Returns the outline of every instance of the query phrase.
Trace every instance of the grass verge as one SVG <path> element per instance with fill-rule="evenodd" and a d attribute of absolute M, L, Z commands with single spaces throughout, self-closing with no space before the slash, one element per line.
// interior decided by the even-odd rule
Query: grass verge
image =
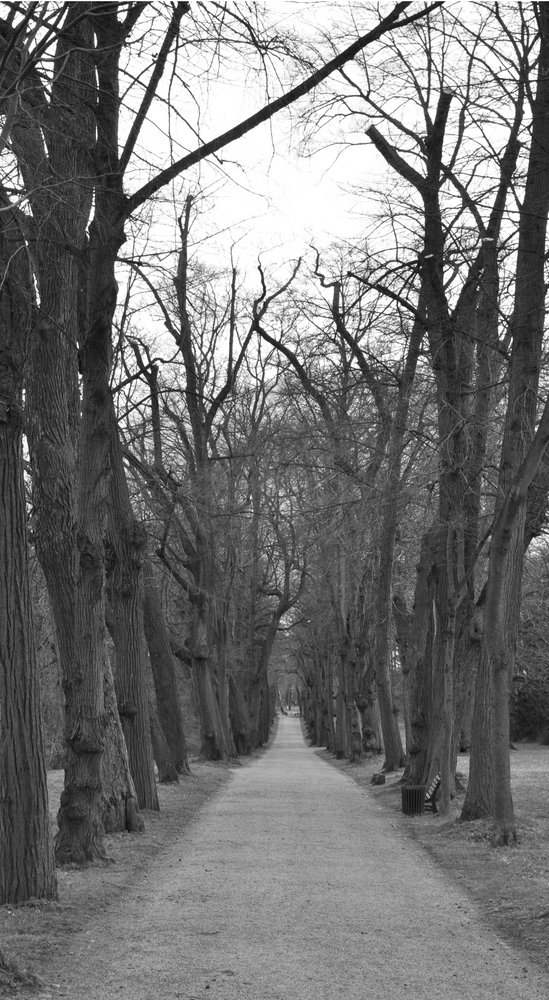
<path fill-rule="evenodd" d="M 146 828 L 144 833 L 110 835 L 105 838 L 108 860 L 83 867 L 67 866 L 58 869 L 59 902 L 42 902 L 35 900 L 16 906 L 8 904 L 0 907 L 0 997 L 34 995 L 38 1000 L 56 996 L 56 984 L 49 980 L 48 969 L 62 959 L 67 939 L 80 932 L 84 932 L 90 919 L 108 908 L 110 903 L 124 893 L 128 893 L 129 901 L 151 859 L 166 846 L 175 842 L 183 830 L 193 822 L 203 804 L 229 781 L 232 765 L 222 762 L 206 763 L 191 760 L 193 777 L 182 777 L 179 784 L 158 786 L 160 812 L 143 812 Z M 63 783 L 63 771 L 49 772 L 48 779 L 52 824 L 55 830 L 55 815 Z"/>
<path fill-rule="evenodd" d="M 319 756 L 363 786 L 390 815 L 393 826 L 420 844 L 454 882 L 472 898 L 499 934 L 549 971 L 549 747 L 520 742 L 511 759 L 513 796 L 519 831 L 519 845 L 512 848 L 493 848 L 490 843 L 490 823 L 486 821 L 459 822 L 465 792 L 452 801 L 450 816 L 443 818 L 430 812 L 423 816 L 409 817 L 403 815 L 401 807 L 401 772 L 387 775 L 385 785 L 375 786 L 371 784 L 372 773 L 381 771 L 382 759 L 371 759 L 354 766 L 347 761 L 337 761 L 327 750 L 316 750 Z M 468 759 L 460 756 L 458 769 L 465 783 L 468 775 Z"/>

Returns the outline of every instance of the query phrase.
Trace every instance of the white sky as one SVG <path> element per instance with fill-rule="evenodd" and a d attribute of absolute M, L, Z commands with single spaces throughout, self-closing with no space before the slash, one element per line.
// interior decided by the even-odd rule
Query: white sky
<path fill-rule="evenodd" d="M 229 255 L 233 245 L 235 257 L 242 266 L 253 267 L 260 251 L 263 259 L 283 263 L 303 254 L 311 242 L 324 246 L 342 238 L 357 238 L 364 228 L 361 212 L 361 198 L 348 189 L 354 184 L 363 183 L 376 168 L 376 154 L 368 140 L 358 147 L 320 149 L 309 156 L 298 155 L 299 133 L 294 121 L 308 102 L 306 97 L 220 152 L 226 168 L 205 162 L 200 169 L 202 196 L 201 219 L 194 222 L 192 236 L 201 245 L 200 256 L 218 261 L 220 253 Z M 209 97 L 210 117 L 202 137 L 208 139 L 238 123 L 261 108 L 265 101 L 259 79 L 257 88 L 242 78 L 211 84 Z M 353 5 L 275 0 L 269 6 L 269 15 L 280 14 L 280 25 L 293 23 L 296 31 L 307 30 L 307 16 L 328 29 L 336 12 Z M 365 31 L 377 24 L 377 16 L 363 15 L 360 30 Z M 272 83 L 271 100 L 284 92 L 279 84 Z M 347 35 L 345 43 L 336 47 L 340 50 L 352 41 L 352 35 Z M 383 3 L 383 12 L 393 8 L 393 3 Z M 184 191 L 190 179 L 184 178 Z M 304 70 L 299 79 L 308 75 Z"/>
<path fill-rule="evenodd" d="M 184 197 L 190 190 L 196 198 L 190 246 L 204 262 L 222 270 L 231 268 L 231 254 L 240 271 L 247 270 L 255 287 L 255 269 L 259 253 L 272 272 L 273 264 L 287 272 L 287 263 L 307 253 L 311 242 L 321 249 L 339 241 L 360 242 L 368 224 L 367 216 L 373 205 L 364 192 L 370 182 L 377 183 L 386 168 L 369 140 L 358 130 L 350 143 L 328 145 L 330 130 L 323 132 L 311 156 L 299 155 L 300 130 L 296 120 L 312 98 L 306 97 L 219 152 L 220 162 L 212 157 L 180 180 L 177 204 L 165 214 L 159 230 L 166 235 L 155 242 L 174 249 L 180 244 L 174 218 L 183 211 Z M 205 93 L 197 93 L 201 114 L 201 137 L 204 142 L 242 121 L 264 105 L 266 98 L 261 77 L 249 78 L 231 62 L 223 67 L 218 83 L 204 71 Z M 334 38 L 334 47 L 340 52 L 353 38 L 378 24 L 379 15 L 351 2 L 339 4 L 317 0 L 271 0 L 269 14 L 281 28 L 288 25 L 317 39 L 324 30 L 333 37 L 331 26 L 337 17 L 337 27 L 356 16 L 356 29 L 347 31 L 341 40 Z M 175 158 L 193 146 L 187 129 L 174 117 L 171 121 Z M 150 124 L 150 148 L 152 152 L 164 145 L 168 127 L 160 118 Z M 288 86 L 271 79 L 269 99 L 277 98 Z M 463 10 L 477 5 L 449 0 L 445 6 Z M 380 6 L 382 15 L 393 9 L 394 4 L 385 0 Z M 306 70 L 294 77 L 293 83 L 308 76 Z M 366 128 L 364 120 L 357 119 L 356 129 Z M 194 77 L 192 87 L 200 87 L 200 78 Z M 424 5 L 418 2 L 412 6 L 412 12 Z M 315 61 L 316 67 L 324 61 L 320 55 Z M 208 114 L 202 113 L 207 102 Z M 324 48 L 324 58 L 331 54 Z"/>
<path fill-rule="evenodd" d="M 219 262 L 219 254 L 229 256 L 231 245 L 239 265 L 253 268 L 259 251 L 264 259 L 281 264 L 304 254 L 311 242 L 323 248 L 338 240 L 358 241 L 366 228 L 365 214 L 370 206 L 364 191 L 370 181 L 377 182 L 386 168 L 369 140 L 357 132 L 350 143 L 321 148 L 330 138 L 330 128 L 323 132 L 312 155 L 304 156 L 298 153 L 300 135 L 297 119 L 311 99 L 306 97 L 224 149 L 220 155 L 227 165 L 225 174 L 210 161 L 199 168 L 204 199 L 201 219 L 195 221 L 192 235 L 201 246 L 200 255 Z M 269 15 L 282 30 L 286 25 L 318 42 L 323 31 L 333 38 L 338 52 L 379 22 L 379 13 L 349 1 L 339 4 L 326 0 L 272 0 L 268 5 Z M 208 139 L 236 124 L 261 108 L 265 102 L 261 80 L 245 80 L 236 74 L 231 82 L 224 73 L 222 82 L 210 84 L 209 107 L 210 118 L 204 127 L 203 138 Z M 477 5 L 449 0 L 444 7 L 458 9 L 467 17 L 467 8 Z M 382 17 L 394 8 L 394 2 L 385 0 L 379 5 Z M 270 99 L 280 96 L 284 88 L 272 81 Z M 350 26 L 340 42 L 333 34 L 345 23 Z M 414 3 L 408 13 L 414 12 L 424 4 Z M 294 82 L 307 76 L 304 70 Z M 323 61 L 320 56 L 315 62 L 318 67 Z"/>

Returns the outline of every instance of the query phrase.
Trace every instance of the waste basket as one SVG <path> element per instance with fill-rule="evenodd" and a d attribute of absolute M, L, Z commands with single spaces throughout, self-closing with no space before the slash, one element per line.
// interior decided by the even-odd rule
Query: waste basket
<path fill-rule="evenodd" d="M 402 812 L 406 815 L 412 816 L 424 813 L 426 785 L 408 785 L 402 787 Z"/>

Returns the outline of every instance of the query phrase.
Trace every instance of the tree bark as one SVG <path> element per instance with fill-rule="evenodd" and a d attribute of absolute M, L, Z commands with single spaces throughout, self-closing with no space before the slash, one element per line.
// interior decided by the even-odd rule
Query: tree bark
<path fill-rule="evenodd" d="M 45 760 L 39 704 L 37 665 L 33 631 L 31 602 L 29 590 L 25 496 L 23 478 L 22 412 L 14 399 L 4 403 L 5 361 L 0 366 L 0 567 L 0 648 L 2 652 L 0 667 L 1 740 L 0 745 L 0 904 L 23 902 L 34 897 L 40 899 L 57 899 L 57 893 L 49 817 Z M 6 350 L 0 334 L 0 352 Z"/>
<path fill-rule="evenodd" d="M 409 404 L 425 327 L 423 294 L 419 293 L 418 317 L 414 322 L 405 361 L 403 374 L 399 381 L 399 393 L 395 416 L 392 422 L 389 447 L 387 477 L 379 549 L 380 555 L 375 601 L 376 629 L 375 653 L 379 705 L 383 728 L 385 751 L 384 770 L 391 771 L 404 766 L 405 758 L 393 704 L 390 675 L 393 562 L 399 515 L 399 504 L 401 485 L 402 452 L 408 420 Z"/>
<path fill-rule="evenodd" d="M 246 755 L 250 753 L 251 749 L 251 743 L 249 729 L 249 718 L 246 704 L 242 690 L 235 675 L 230 670 L 229 675 L 229 710 L 232 733 L 237 755 Z"/>
<path fill-rule="evenodd" d="M 493 816 L 494 802 L 494 788 L 491 747 L 492 717 L 492 683 L 489 659 L 484 646 L 481 652 L 475 688 L 475 693 L 471 734 L 471 762 L 468 785 L 460 818 L 464 821 L 481 819 Z"/>
<path fill-rule="evenodd" d="M 82 406 L 76 536 L 77 553 L 75 668 L 67 701 L 67 740 L 75 756 L 74 774 L 63 792 L 58 818 L 59 828 L 57 846 L 58 860 L 85 861 L 104 856 L 101 809 L 102 756 L 105 749 L 106 720 L 103 681 L 107 667 L 105 624 L 105 572 L 104 553 L 110 492 L 111 447 L 110 442 L 110 408 L 112 404 L 109 381 L 112 351 L 112 323 L 117 297 L 117 286 L 114 274 L 116 257 L 125 237 L 119 217 L 123 196 L 121 178 L 118 169 L 118 61 L 125 34 L 116 17 L 116 5 L 107 4 L 102 12 L 92 17 L 101 58 L 98 67 L 96 168 L 98 175 L 95 179 L 95 215 L 89 229 L 86 329 L 80 352 L 82 379 Z"/>
<path fill-rule="evenodd" d="M 526 514 L 526 502 L 512 496 L 513 483 L 530 454 L 535 424 L 545 316 L 545 264 L 547 221 L 549 209 L 549 11 L 546 4 L 536 4 L 540 43 L 536 94 L 533 109 L 531 144 L 523 204 L 520 212 L 509 390 L 500 466 L 499 496 L 505 500 L 497 517 L 492 539 L 485 614 L 485 643 L 492 667 L 493 698 L 492 709 L 493 740 L 492 747 L 494 783 L 494 842 L 501 845 L 515 842 L 517 836 L 510 785 L 509 740 L 509 673 L 514 662 L 520 605 Z"/>
<path fill-rule="evenodd" d="M 151 743 L 158 772 L 158 779 L 160 783 L 177 783 L 179 779 L 178 773 L 174 763 L 172 755 L 162 728 L 156 706 L 152 697 L 149 698 L 149 715 Z"/>
<path fill-rule="evenodd" d="M 178 773 L 190 773 L 183 718 L 178 694 L 175 667 L 170 644 L 170 640 L 150 559 L 145 558 L 144 571 L 144 627 L 150 658 L 160 723 Z"/>
<path fill-rule="evenodd" d="M 101 759 L 101 814 L 105 833 L 127 832 L 141 832 L 144 828 L 144 823 L 139 814 L 136 790 L 130 770 L 127 749 L 121 725 L 113 677 L 110 662 L 107 657 L 103 683 L 106 730 L 105 748 Z"/>
<path fill-rule="evenodd" d="M 441 798 L 440 811 L 442 815 L 448 815 L 450 808 L 451 793 L 453 784 L 453 770 L 454 698 L 454 662 L 457 606 L 456 591 L 455 569 L 453 556 L 454 546 L 454 526 L 448 525 L 446 543 L 448 552 L 446 565 L 448 578 L 448 597 L 444 639 L 444 689 L 443 712 L 443 734 L 440 770 L 441 780 Z"/>
<path fill-rule="evenodd" d="M 415 586 L 413 611 L 409 631 L 408 666 L 410 673 L 410 716 L 411 738 L 407 748 L 407 775 L 411 784 L 426 784 L 433 769 L 430 757 L 430 734 L 433 728 L 432 715 L 434 710 L 432 689 L 434 668 L 433 662 L 437 654 L 437 626 L 435 610 L 435 579 L 437 568 L 437 556 L 440 540 L 438 529 L 436 525 L 425 533 L 422 539 Z"/>
<path fill-rule="evenodd" d="M 17 222 L 8 209 L 8 200 L 3 191 L 0 235 L 0 261 L 2 265 L 2 280 L 0 290 L 0 904 L 23 902 L 32 898 L 57 899 L 57 891 L 49 817 L 45 760 L 40 713 L 36 652 L 29 581 L 27 523 L 23 468 L 23 418 L 21 404 L 23 374 L 32 320 L 32 284 Z"/>
<path fill-rule="evenodd" d="M 143 565 L 146 555 L 147 534 L 144 526 L 138 523 L 133 513 L 123 465 L 122 454 L 113 403 L 110 397 L 107 403 L 110 420 L 109 434 L 111 467 L 106 544 L 106 558 L 107 584 L 112 616 L 113 637 L 116 654 L 116 687 L 119 712 L 127 748 L 130 767 L 137 794 L 138 805 L 142 809 L 158 810 L 159 806 L 153 765 L 146 672 L 146 646 L 143 619 Z"/>

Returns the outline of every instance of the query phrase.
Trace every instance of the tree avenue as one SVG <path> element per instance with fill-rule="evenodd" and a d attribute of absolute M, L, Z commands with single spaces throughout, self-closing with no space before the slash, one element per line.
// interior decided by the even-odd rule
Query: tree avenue
<path fill-rule="evenodd" d="M 266 7 L 88 1 L 81 4 L 0 4 L 1 195 L 0 466 L 2 513 L 0 539 L 0 903 L 56 896 L 29 568 L 35 551 L 47 592 L 65 701 L 64 780 L 54 845 L 58 863 L 82 863 L 105 857 L 104 832 L 143 829 L 142 810 L 158 810 L 157 781 L 186 780 L 190 752 L 215 760 L 236 757 L 266 742 L 282 690 L 296 690 L 310 738 L 343 759 L 382 753 L 385 771 L 404 769 L 404 781 L 426 785 L 440 772 L 442 812 L 456 791 L 457 754 L 471 748 L 471 770 L 461 818 L 491 817 L 497 846 L 517 841 L 509 770 L 510 717 L 520 665 L 522 572 L 541 549 L 549 486 L 544 323 L 548 167 L 549 18 L 545 4 L 480 4 L 466 21 L 452 4 L 356 5 L 314 38 L 296 24 L 284 35 Z M 235 246 L 212 267 L 204 248 L 201 186 L 221 170 L 227 185 L 234 175 L 217 154 L 290 107 L 307 142 L 360 148 L 373 182 L 358 192 L 365 229 L 359 241 L 315 239 L 298 260 L 263 258 L 246 274 Z M 257 71 L 270 92 L 274 79 L 283 93 L 251 115 L 209 141 L 202 141 L 215 65 L 220 82 Z"/>

